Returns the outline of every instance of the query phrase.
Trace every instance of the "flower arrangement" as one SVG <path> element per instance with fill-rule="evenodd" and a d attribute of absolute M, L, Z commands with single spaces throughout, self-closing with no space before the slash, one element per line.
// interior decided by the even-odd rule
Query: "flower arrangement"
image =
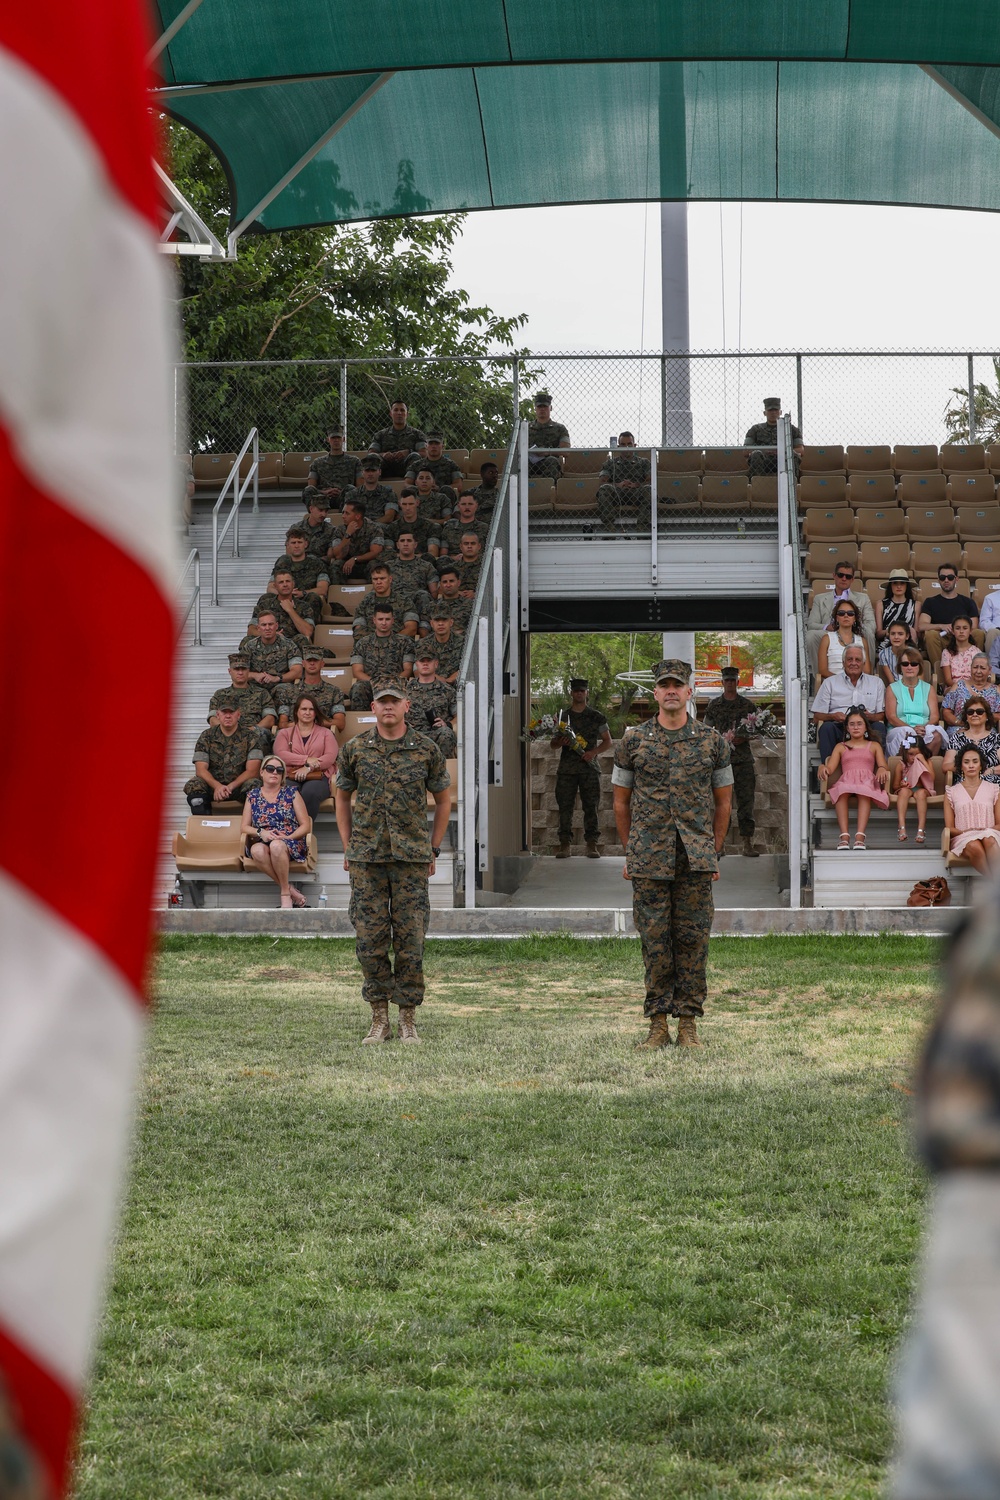
<path fill-rule="evenodd" d="M 561 712 L 555 715 L 545 714 L 531 719 L 521 738 L 527 743 L 540 739 L 559 737 L 563 739 L 566 745 L 577 753 L 583 755 L 587 749 L 586 739 L 571 728 L 567 717 Z"/>
<path fill-rule="evenodd" d="M 778 720 L 770 706 L 764 706 L 748 714 L 731 729 L 724 732 L 723 737 L 731 744 L 737 738 L 749 738 L 780 739 L 785 738 L 785 725 Z"/>

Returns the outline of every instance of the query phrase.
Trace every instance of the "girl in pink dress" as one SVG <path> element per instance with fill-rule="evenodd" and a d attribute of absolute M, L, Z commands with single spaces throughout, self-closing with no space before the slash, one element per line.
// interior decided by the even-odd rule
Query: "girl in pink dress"
<path fill-rule="evenodd" d="M 977 746 L 966 746 L 961 752 L 959 764 L 961 782 L 946 788 L 944 809 L 946 827 L 952 830 L 951 853 L 964 854 L 981 874 L 988 874 L 990 867 L 1000 866 L 1000 786 L 982 779 L 986 758 Z"/>
<path fill-rule="evenodd" d="M 845 722 L 845 740 L 836 745 L 828 761 L 820 765 L 818 772 L 821 783 L 825 784 L 837 769 L 841 769 L 841 777 L 828 791 L 835 805 L 840 837 L 837 847 L 841 851 L 850 849 L 849 820 L 849 800 L 852 796 L 857 798 L 857 830 L 853 846 L 855 850 L 864 850 L 866 846 L 866 829 L 873 801 L 885 809 L 890 805 L 885 788 L 889 778 L 884 754 L 880 745 L 871 739 L 865 715 L 857 708 L 848 712 Z"/>
<path fill-rule="evenodd" d="M 932 769 L 922 751 L 922 747 L 914 736 L 903 741 L 901 748 L 901 761 L 893 769 L 892 790 L 897 794 L 898 840 L 901 844 L 907 841 L 905 822 L 911 794 L 916 804 L 918 817 L 916 844 L 924 844 L 926 835 L 925 829 L 928 798 L 934 791 L 934 778 Z"/>
<path fill-rule="evenodd" d="M 945 647 L 941 656 L 941 667 L 944 680 L 949 690 L 960 681 L 968 681 L 971 677 L 971 663 L 979 653 L 979 649 L 971 639 L 972 621 L 968 616 L 959 615 L 952 621 L 950 634 L 945 638 Z"/>

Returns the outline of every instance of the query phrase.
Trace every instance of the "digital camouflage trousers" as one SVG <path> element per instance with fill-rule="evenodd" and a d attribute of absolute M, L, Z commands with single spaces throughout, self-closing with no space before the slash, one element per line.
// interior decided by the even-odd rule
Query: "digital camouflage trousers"
<path fill-rule="evenodd" d="M 707 992 L 706 969 L 714 906 L 711 873 L 692 872 L 683 846 L 678 838 L 675 854 L 675 877 L 670 880 L 632 877 L 633 917 L 640 937 L 645 971 L 644 1015 L 702 1016 Z"/>
<path fill-rule="evenodd" d="M 556 775 L 555 794 L 559 815 L 559 837 L 561 842 L 571 842 L 576 799 L 579 794 L 583 810 L 585 841 L 596 842 L 600 834 L 599 811 L 601 787 L 599 770 L 594 763 L 586 763 L 574 754 L 574 759 L 568 762 L 561 760 Z"/>
<path fill-rule="evenodd" d="M 364 863 L 351 860 L 349 867 L 351 890 L 349 916 L 356 933 L 356 952 L 363 975 L 362 996 L 370 1004 L 388 1002 L 407 1007 L 421 1004 L 424 996 L 423 949 L 429 918 L 428 864 L 409 862 Z M 393 949 L 394 965 L 390 964 L 389 947 Z"/>
<path fill-rule="evenodd" d="M 756 786 L 755 767 L 751 756 L 745 760 L 734 756 L 732 760 L 732 768 L 734 780 L 734 798 L 740 834 L 745 837 L 752 837 L 756 827 L 754 813 Z"/>

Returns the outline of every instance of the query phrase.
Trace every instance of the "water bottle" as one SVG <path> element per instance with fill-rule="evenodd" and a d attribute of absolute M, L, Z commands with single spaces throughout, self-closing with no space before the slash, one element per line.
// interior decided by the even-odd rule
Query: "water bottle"
<path fill-rule="evenodd" d="M 168 893 L 167 907 L 179 907 L 183 905 L 183 887 L 178 875 L 176 876 L 172 890 Z"/>
<path fill-rule="evenodd" d="M 318 902 L 320 909 L 325 910 L 328 903 L 327 886 L 324 884 L 321 889 Z"/>

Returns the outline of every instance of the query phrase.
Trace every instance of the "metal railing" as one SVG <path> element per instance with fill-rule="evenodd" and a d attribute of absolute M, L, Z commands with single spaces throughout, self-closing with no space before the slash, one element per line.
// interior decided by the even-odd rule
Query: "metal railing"
<path fill-rule="evenodd" d="M 253 511 L 256 515 L 259 510 L 259 441 L 258 430 L 255 425 L 250 431 L 238 453 L 213 509 L 212 518 L 212 603 L 217 607 L 219 603 L 218 580 L 218 567 L 219 551 L 231 528 L 233 532 L 232 556 L 239 557 L 239 514 L 241 503 L 251 482 L 253 486 Z M 220 532 L 220 512 L 231 486 L 232 490 L 232 508 Z M 240 466 L 247 451 L 252 448 L 253 458 L 242 484 L 239 478 Z"/>
<path fill-rule="evenodd" d="M 192 642 L 196 647 L 202 645 L 201 621 L 201 566 L 199 549 L 195 548 L 189 553 L 178 583 L 178 593 L 182 590 L 188 575 L 193 570 L 192 594 L 179 620 L 177 633 L 179 637 L 194 610 L 194 630 Z"/>
<path fill-rule="evenodd" d="M 801 563 L 795 479 L 795 466 L 790 421 L 786 416 L 778 423 L 778 472 L 779 593 L 786 734 L 786 776 L 788 792 L 789 906 L 795 909 L 801 908 L 804 878 L 808 883 L 811 852 L 809 845 L 807 739 L 809 674 L 803 622 L 804 596 Z"/>
<path fill-rule="evenodd" d="M 518 620 L 518 602 L 527 595 L 520 577 L 520 485 L 517 455 L 527 462 L 526 424 L 515 422 L 483 552 L 483 560 L 470 615 L 457 683 L 459 714 L 458 755 L 459 786 L 458 846 L 455 867 L 456 892 L 463 890 L 466 908 L 476 906 L 476 890 L 489 866 L 489 789 L 504 784 L 503 711 L 505 698 L 519 697 L 518 638 L 512 623 Z"/>

